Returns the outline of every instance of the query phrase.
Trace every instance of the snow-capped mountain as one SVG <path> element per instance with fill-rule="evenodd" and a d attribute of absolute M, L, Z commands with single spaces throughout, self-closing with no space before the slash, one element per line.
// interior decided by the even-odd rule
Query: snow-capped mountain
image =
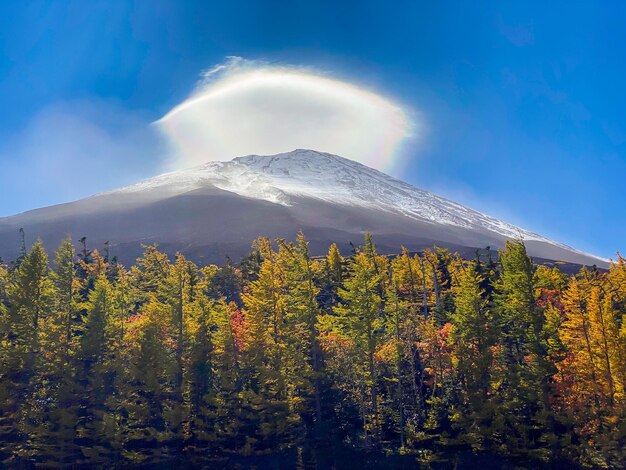
<path fill-rule="evenodd" d="M 109 241 L 121 257 L 136 256 L 140 243 L 158 242 L 167 249 L 186 251 L 193 256 L 212 260 L 224 255 L 237 256 L 248 250 L 250 240 L 259 235 L 292 238 L 299 229 L 304 229 L 314 248 L 324 248 L 331 240 L 344 245 L 350 242 L 358 243 L 364 232 L 371 232 L 386 250 L 397 251 L 401 243 L 412 249 L 420 249 L 435 243 L 455 249 L 465 248 L 501 247 L 506 239 L 522 237 L 526 242 L 530 253 L 537 257 L 583 264 L 606 264 L 604 260 L 504 222 L 423 190 L 356 162 L 334 155 L 308 150 L 296 150 L 272 156 L 244 156 L 225 162 L 212 162 L 185 170 L 163 174 L 131 186 L 75 202 L 29 212 L 0 220 L 0 254 L 5 253 L 10 231 L 23 226 L 29 235 L 56 240 L 68 233 L 77 238 L 86 235 L 94 243 Z"/>
<path fill-rule="evenodd" d="M 120 194 L 156 190 L 169 195 L 178 194 L 208 186 L 212 186 L 250 198 L 260 199 L 291 207 L 293 197 L 307 197 L 335 204 L 355 206 L 401 214 L 413 219 L 471 229 L 488 230 L 510 238 L 522 237 L 526 240 L 540 240 L 572 250 L 574 249 L 476 211 L 421 189 L 354 161 L 334 155 L 310 150 L 296 150 L 291 152 L 270 156 L 253 155 L 236 158 L 227 162 L 211 162 L 185 170 L 165 174 L 113 192 Z"/>

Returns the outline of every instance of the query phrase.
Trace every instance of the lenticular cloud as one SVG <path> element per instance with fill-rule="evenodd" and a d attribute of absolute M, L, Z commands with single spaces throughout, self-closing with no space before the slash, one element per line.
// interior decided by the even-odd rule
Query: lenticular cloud
<path fill-rule="evenodd" d="M 157 122 L 174 147 L 171 167 L 184 167 L 212 160 L 226 160 L 238 156 L 252 154 L 275 154 L 299 148 L 307 148 L 342 155 L 370 166 L 383 169 L 389 167 L 405 139 L 415 134 L 415 126 L 406 110 L 399 105 L 377 94 L 346 82 L 330 78 L 311 71 L 290 67 L 277 67 L 231 58 L 226 64 L 217 66 L 205 74 L 205 80 L 192 95 Z"/>

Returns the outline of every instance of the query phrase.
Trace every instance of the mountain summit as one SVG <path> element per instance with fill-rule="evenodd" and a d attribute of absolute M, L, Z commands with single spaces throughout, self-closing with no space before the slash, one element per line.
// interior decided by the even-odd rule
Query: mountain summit
<path fill-rule="evenodd" d="M 157 243 L 167 252 L 181 251 L 196 260 L 219 261 L 228 256 L 235 259 L 249 250 L 250 241 L 260 235 L 292 239 L 298 230 L 304 230 L 314 253 L 326 248 L 330 241 L 343 246 L 360 242 L 365 232 L 372 232 L 381 251 L 397 252 L 402 244 L 415 251 L 435 244 L 470 254 L 477 248 L 501 248 L 506 239 L 523 237 L 531 256 L 580 264 L 606 265 L 606 261 L 509 224 L 418 188 L 361 164 L 335 155 L 308 150 L 295 151 L 271 156 L 250 155 L 225 162 L 211 162 L 190 169 L 163 174 L 131 186 L 70 203 L 40 209 L 0 219 L 0 255 L 11 259 L 16 253 L 20 226 L 32 238 L 39 237 L 52 249 L 69 233 L 75 240 L 85 235 L 93 249 L 109 240 L 112 253 L 130 263 L 141 251 L 141 244 Z"/>

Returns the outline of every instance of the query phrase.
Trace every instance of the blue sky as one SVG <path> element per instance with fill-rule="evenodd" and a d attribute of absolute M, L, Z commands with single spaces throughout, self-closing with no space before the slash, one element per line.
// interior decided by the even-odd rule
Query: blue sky
<path fill-rule="evenodd" d="M 74 199 L 127 184 L 162 171 L 163 150 L 149 125 L 188 97 L 204 71 L 232 56 L 268 63 L 313 67 L 376 91 L 418 112 L 425 125 L 425 136 L 407 152 L 406 164 L 394 170 L 395 176 L 482 211 L 599 255 L 610 256 L 617 250 L 626 251 L 626 88 L 623 84 L 626 73 L 626 4 L 615 2 L 420 2 L 248 1 L 28 2 L 9 0 L 0 3 L 0 216 Z"/>

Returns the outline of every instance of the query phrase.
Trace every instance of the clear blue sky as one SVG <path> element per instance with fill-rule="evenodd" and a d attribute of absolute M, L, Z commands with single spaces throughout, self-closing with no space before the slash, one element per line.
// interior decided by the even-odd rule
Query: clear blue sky
<path fill-rule="evenodd" d="M 625 2 L 479 2 L 257 1 L 68 1 L 48 2 L 7 0 L 0 3 L 0 216 L 74 199 L 158 173 L 158 149 L 142 148 L 146 125 L 159 118 L 188 95 L 203 71 L 233 55 L 255 60 L 319 67 L 386 93 L 419 112 L 428 126 L 427 136 L 399 176 L 416 185 L 595 254 L 610 256 L 617 250 L 626 251 L 626 8 Z M 91 145 L 87 148 L 80 147 L 83 138 Z"/>

